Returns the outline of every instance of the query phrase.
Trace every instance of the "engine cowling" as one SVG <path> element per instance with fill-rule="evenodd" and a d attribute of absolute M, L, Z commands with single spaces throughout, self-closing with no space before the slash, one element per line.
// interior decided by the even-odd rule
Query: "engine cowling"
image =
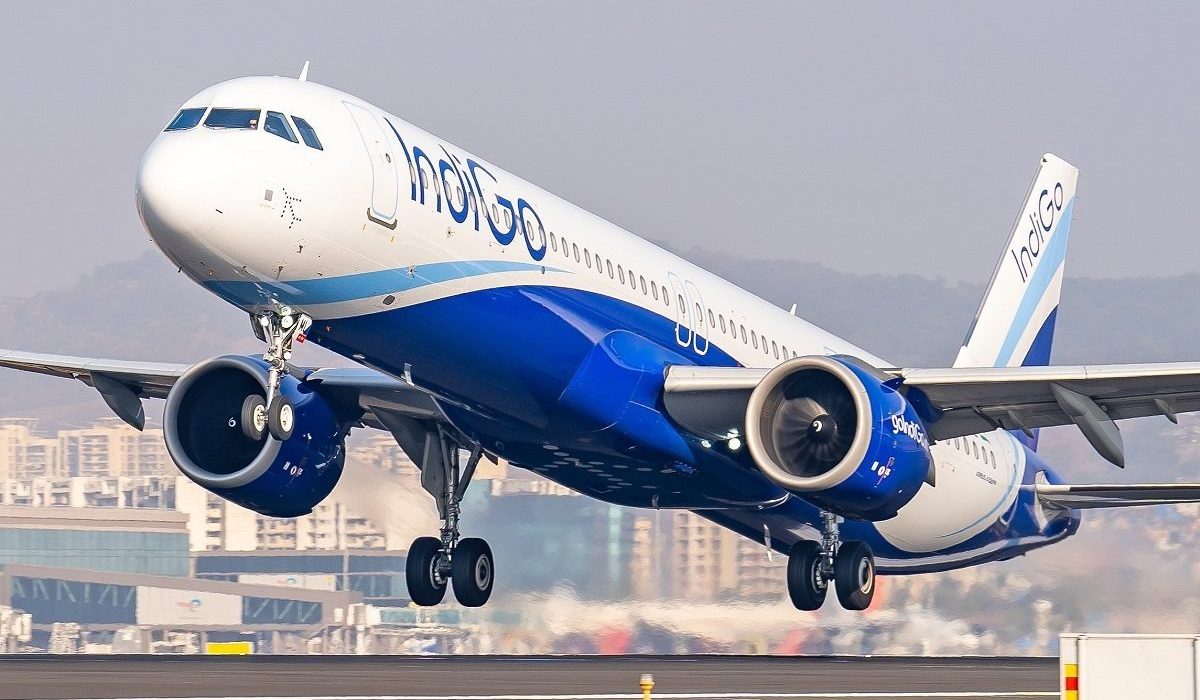
<path fill-rule="evenodd" d="M 240 424 L 242 404 L 249 395 L 256 394 L 265 398 L 269 370 L 266 362 L 258 358 L 232 355 L 214 358 L 195 365 L 175 383 L 168 395 L 164 415 L 164 439 L 171 458 L 186 476 L 209 491 L 260 514 L 278 517 L 295 517 L 310 513 L 333 489 L 342 473 L 345 455 L 344 442 L 349 424 L 338 416 L 334 406 L 309 385 L 290 375 L 283 376 L 279 392 L 291 399 L 294 409 L 294 429 L 290 438 L 282 442 L 266 433 L 257 441 L 246 436 Z"/>
<path fill-rule="evenodd" d="M 854 519 L 881 520 L 892 517 L 913 498 L 930 473 L 931 460 L 926 430 L 912 405 L 888 382 L 889 378 L 858 359 L 845 356 L 806 356 L 784 362 L 768 373 L 753 390 L 746 411 L 746 444 L 758 468 L 776 484 L 831 512 Z"/>

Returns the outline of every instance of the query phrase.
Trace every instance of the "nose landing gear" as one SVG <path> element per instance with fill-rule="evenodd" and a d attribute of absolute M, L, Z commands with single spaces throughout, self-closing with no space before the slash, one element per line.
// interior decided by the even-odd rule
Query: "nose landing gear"
<path fill-rule="evenodd" d="M 819 609 L 824 602 L 831 581 L 842 607 L 851 610 L 865 610 L 871 604 L 875 590 L 875 569 L 874 558 L 870 548 L 864 541 L 840 541 L 837 515 L 822 512 L 822 542 L 800 541 L 794 545 L 789 555 L 787 574 L 789 596 L 797 609 L 809 611 Z"/>
<path fill-rule="evenodd" d="M 308 315 L 297 312 L 289 306 L 280 306 L 255 317 L 255 334 L 269 346 L 263 357 L 270 365 L 266 400 L 256 396 L 248 397 L 243 407 L 242 418 L 243 431 L 253 440 L 261 439 L 264 429 L 275 439 L 283 441 L 291 437 L 294 427 L 294 408 L 290 400 L 279 392 L 280 381 L 287 368 L 287 362 L 291 359 L 293 344 L 296 340 L 302 341 L 305 333 L 313 321 Z"/>

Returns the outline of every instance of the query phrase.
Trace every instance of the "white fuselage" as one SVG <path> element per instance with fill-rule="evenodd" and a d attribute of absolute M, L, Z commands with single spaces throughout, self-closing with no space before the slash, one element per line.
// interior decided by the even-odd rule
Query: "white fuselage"
<path fill-rule="evenodd" d="M 319 333 L 324 323 L 383 313 L 449 298 L 508 287 L 550 286 L 619 301 L 675 325 L 674 352 L 696 363 L 770 367 L 789 357 L 841 353 L 855 356 L 881 368 L 889 363 L 670 253 L 360 99 L 320 85 L 283 78 L 246 78 L 215 85 L 185 102 L 184 108 L 253 108 L 302 118 L 316 129 L 322 150 L 255 129 L 217 129 L 204 126 L 161 133 L 144 157 L 139 175 L 138 208 L 156 244 L 186 275 L 247 311 L 283 302 L 310 315 Z M 911 553 L 933 552 L 959 544 L 999 523 L 1015 502 L 1026 472 L 1026 451 L 1009 433 L 998 432 L 933 445 L 938 477 L 936 488 L 924 487 L 896 518 L 876 524 L 881 535 L 897 548 Z M 340 348 L 354 359 L 388 371 L 394 368 Z M 487 345 L 489 337 L 462 337 L 462 343 Z M 529 348 L 530 358 L 553 349 Z M 422 367 L 411 368 L 419 382 Z"/>

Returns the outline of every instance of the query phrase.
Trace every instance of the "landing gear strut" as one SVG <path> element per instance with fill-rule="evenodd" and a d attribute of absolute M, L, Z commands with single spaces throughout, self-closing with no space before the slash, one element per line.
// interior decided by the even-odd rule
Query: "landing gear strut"
<path fill-rule="evenodd" d="M 406 576 L 410 597 L 419 606 L 431 606 L 442 602 L 448 582 L 452 587 L 456 598 L 464 607 L 480 607 L 490 599 L 494 581 L 494 561 L 489 545 L 480 538 L 461 538 L 459 528 L 462 498 L 482 455 L 479 445 L 473 447 L 465 464 L 461 464 L 461 453 L 458 442 L 440 427 L 436 434 L 430 433 L 426 439 L 426 457 L 422 469 L 422 486 L 435 498 L 442 523 L 440 538 L 424 537 L 416 539 L 410 548 L 406 564 Z"/>
<path fill-rule="evenodd" d="M 842 607 L 852 610 L 864 610 L 871 604 L 875 590 L 875 566 L 872 552 L 866 542 L 854 541 L 841 542 L 839 528 L 840 518 L 832 513 L 822 512 L 822 537 L 820 542 L 800 541 L 794 545 L 789 556 L 787 575 L 789 596 L 796 608 L 803 610 L 816 610 L 823 604 L 831 581 Z"/>
<path fill-rule="evenodd" d="M 253 440 L 261 439 L 265 430 L 274 438 L 281 441 L 289 439 L 294 428 L 294 411 L 291 401 L 279 392 L 281 378 L 287 370 L 287 362 L 291 359 L 293 344 L 298 338 L 302 340 L 303 335 L 312 324 L 310 317 L 287 306 L 280 306 L 255 317 L 255 334 L 269 346 L 263 357 L 270 365 L 266 399 L 256 396 L 248 397 L 243 405 L 241 425 L 247 437 Z"/>

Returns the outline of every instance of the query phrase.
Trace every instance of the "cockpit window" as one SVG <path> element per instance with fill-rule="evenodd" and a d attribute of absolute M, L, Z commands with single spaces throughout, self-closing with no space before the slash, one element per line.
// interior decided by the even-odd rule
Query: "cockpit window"
<path fill-rule="evenodd" d="M 164 131 L 180 131 L 190 129 L 196 126 L 200 121 L 205 111 L 205 108 L 187 108 L 180 111 L 165 129 Z"/>
<path fill-rule="evenodd" d="M 305 144 L 310 147 L 319 150 L 323 150 L 323 147 L 313 127 L 305 120 L 292 114 L 292 118 L 296 125 Z"/>
<path fill-rule="evenodd" d="M 204 122 L 205 127 L 220 129 L 257 129 L 261 110 L 255 109 L 237 109 L 213 108 Z"/>
<path fill-rule="evenodd" d="M 298 143 L 298 140 L 284 117 L 281 113 L 268 111 L 264 124 L 264 130 L 267 132 L 285 139 L 293 143 Z"/>

